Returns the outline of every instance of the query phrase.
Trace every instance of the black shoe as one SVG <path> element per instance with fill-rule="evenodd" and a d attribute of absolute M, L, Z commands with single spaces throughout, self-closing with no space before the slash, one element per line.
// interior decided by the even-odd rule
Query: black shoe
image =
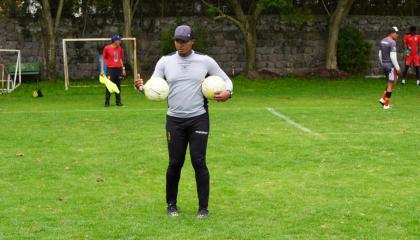
<path fill-rule="evenodd" d="M 197 214 L 197 218 L 201 219 L 203 218 L 207 218 L 209 214 L 209 212 L 207 208 L 203 208 L 199 209 L 199 210 Z"/>
<path fill-rule="evenodd" d="M 109 103 L 105 103 L 104 106 L 105 107 L 109 107 L 111 105 Z"/>
<path fill-rule="evenodd" d="M 125 106 L 121 103 L 116 103 L 116 106 L 120 106 L 118 107 Z"/>
<path fill-rule="evenodd" d="M 175 217 L 179 216 L 179 212 L 176 205 L 168 204 L 167 208 L 167 212 L 168 216 L 173 217 Z"/>

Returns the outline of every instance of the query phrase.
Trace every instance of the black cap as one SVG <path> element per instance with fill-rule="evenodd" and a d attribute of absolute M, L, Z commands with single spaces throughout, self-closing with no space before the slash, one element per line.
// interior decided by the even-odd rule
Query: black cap
<path fill-rule="evenodd" d="M 181 25 L 177 27 L 174 33 L 173 39 L 175 40 L 179 39 L 185 41 L 189 41 L 193 39 L 194 39 L 194 37 L 193 32 L 191 27 L 187 25 Z"/>
<path fill-rule="evenodd" d="M 397 27 L 395 26 L 391 27 L 389 30 L 389 34 L 394 33 L 399 33 L 399 31 Z"/>

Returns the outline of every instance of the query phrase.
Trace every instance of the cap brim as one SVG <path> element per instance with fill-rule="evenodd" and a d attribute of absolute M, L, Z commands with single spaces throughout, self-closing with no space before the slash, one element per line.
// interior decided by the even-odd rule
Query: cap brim
<path fill-rule="evenodd" d="M 173 40 L 179 40 L 188 41 L 192 40 L 192 38 L 183 36 L 175 36 L 174 35 Z"/>

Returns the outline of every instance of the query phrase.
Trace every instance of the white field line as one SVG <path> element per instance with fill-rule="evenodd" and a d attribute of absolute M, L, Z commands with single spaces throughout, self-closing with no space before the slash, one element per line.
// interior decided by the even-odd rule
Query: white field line
<path fill-rule="evenodd" d="M 267 111 L 268 111 L 274 115 L 285 121 L 296 128 L 308 133 L 313 133 L 311 134 L 317 135 L 319 136 L 320 134 L 315 132 L 310 129 L 303 126 L 297 123 L 288 117 L 284 115 L 272 108 L 266 107 Z"/>
<path fill-rule="evenodd" d="M 419 135 L 420 133 L 420 132 L 415 131 L 411 132 L 385 132 L 387 131 L 381 132 L 368 132 L 364 131 L 362 132 L 324 132 L 321 134 L 326 135 L 395 135 L 412 134 Z"/>

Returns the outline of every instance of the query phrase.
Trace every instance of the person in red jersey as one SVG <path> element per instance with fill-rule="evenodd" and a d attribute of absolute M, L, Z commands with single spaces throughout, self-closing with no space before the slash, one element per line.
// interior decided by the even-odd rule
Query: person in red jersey
<path fill-rule="evenodd" d="M 408 34 L 405 34 L 403 39 L 405 50 L 405 68 L 403 74 L 402 84 L 405 84 L 410 66 L 413 65 L 416 71 L 417 85 L 420 86 L 420 58 L 419 54 L 420 36 L 416 34 L 416 28 L 415 26 L 411 26 Z"/>
<path fill-rule="evenodd" d="M 126 75 L 125 69 L 123 61 L 123 50 L 121 46 L 121 37 L 118 35 L 113 35 L 112 38 L 112 44 L 105 46 L 102 56 L 101 69 L 101 75 L 105 75 L 104 63 L 106 63 L 107 69 L 106 73 L 110 80 L 115 83 L 121 92 L 121 77 Z M 111 94 L 106 88 L 105 103 L 105 107 L 109 107 L 109 103 Z M 121 99 L 121 94 L 116 92 L 116 106 L 123 106 Z"/>

